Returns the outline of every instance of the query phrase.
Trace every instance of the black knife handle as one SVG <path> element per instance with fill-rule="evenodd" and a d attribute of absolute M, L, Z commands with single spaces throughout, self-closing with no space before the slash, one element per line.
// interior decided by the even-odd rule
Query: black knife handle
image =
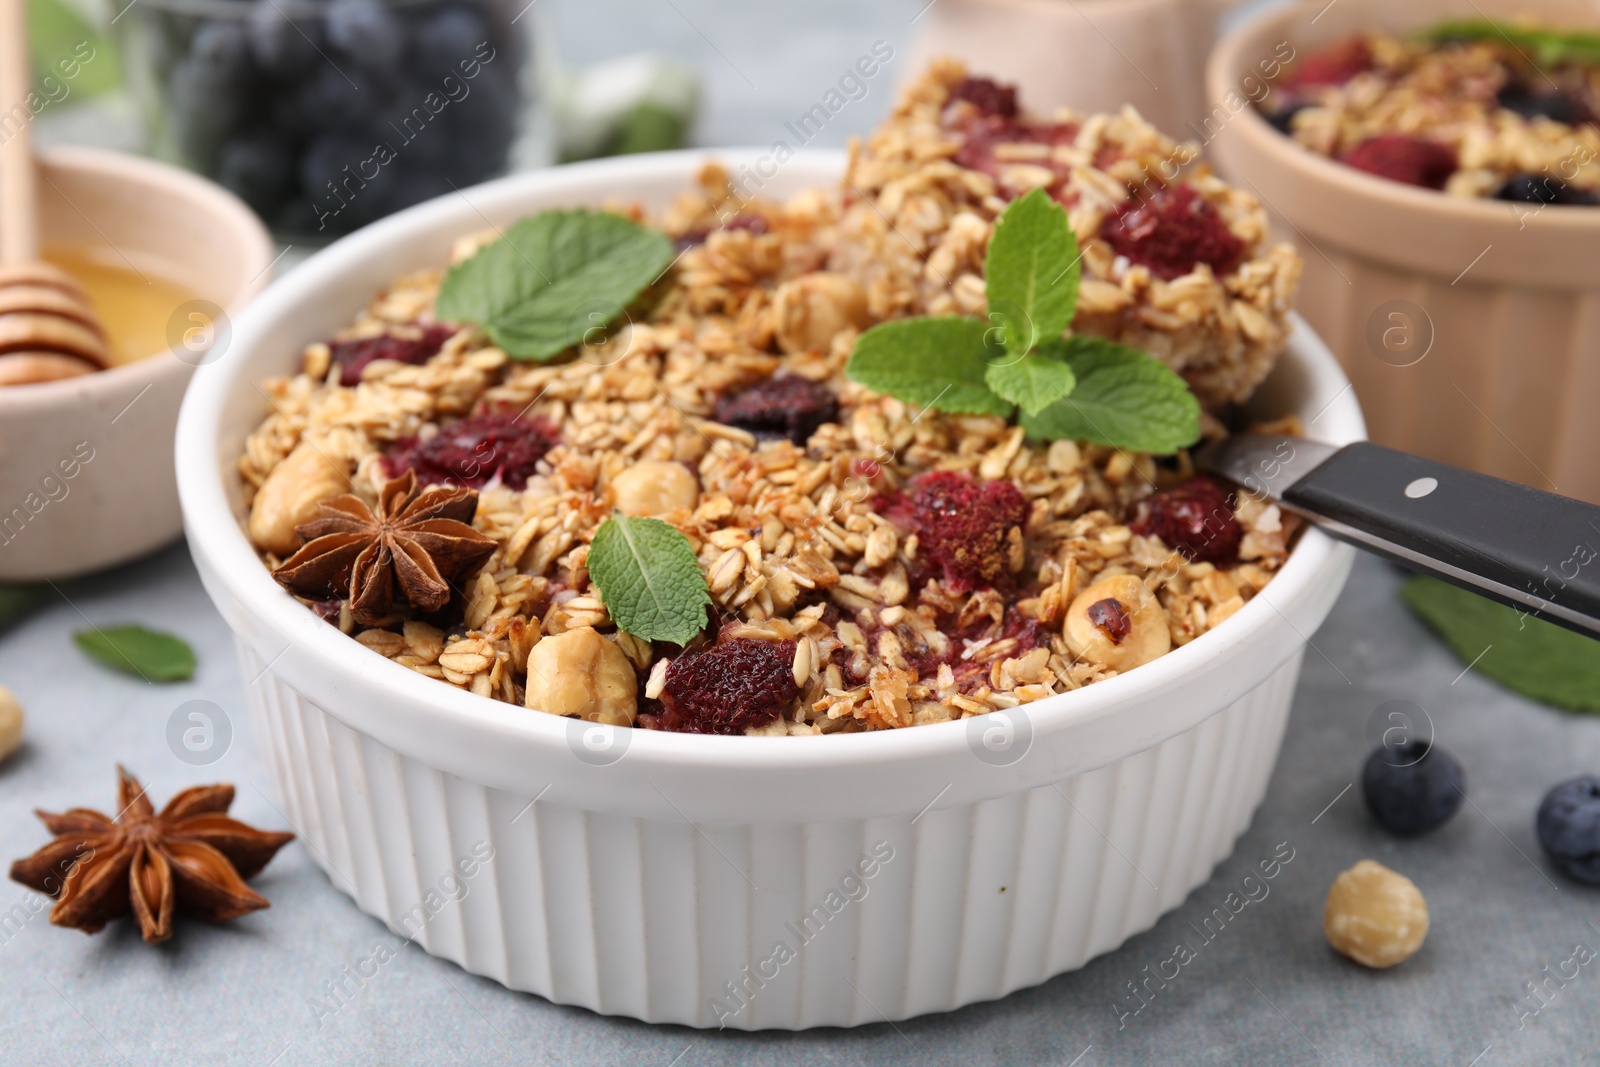
<path fill-rule="evenodd" d="M 1284 504 L 1319 520 L 1327 533 L 1578 632 L 1600 637 L 1600 507 L 1361 441 L 1344 447 L 1283 492 Z"/>

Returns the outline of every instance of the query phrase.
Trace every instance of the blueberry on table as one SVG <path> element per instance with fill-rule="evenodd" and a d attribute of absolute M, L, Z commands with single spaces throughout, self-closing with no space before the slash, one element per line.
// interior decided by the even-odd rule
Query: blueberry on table
<path fill-rule="evenodd" d="M 1395 746 L 1380 746 L 1367 758 L 1362 777 L 1363 793 L 1367 806 L 1379 823 L 1395 834 L 1410 836 L 1428 832 L 1448 821 L 1460 807 L 1465 795 L 1465 775 L 1458 761 L 1438 747 L 1418 739 Z"/>
<path fill-rule="evenodd" d="M 322 43 L 322 26 L 320 20 L 310 19 L 290 20 L 278 3 L 259 3 L 252 10 L 248 20 L 248 35 L 251 54 L 260 68 L 281 77 L 293 77 L 303 74 L 323 58 L 318 54 Z"/>
<path fill-rule="evenodd" d="M 224 142 L 220 153 L 216 178 L 218 182 L 238 195 L 260 214 L 269 218 L 290 190 L 295 180 L 292 149 L 288 139 L 271 129 L 255 129 L 231 137 Z"/>
<path fill-rule="evenodd" d="M 335 0 L 326 11 L 326 34 L 330 45 L 359 65 L 374 70 L 384 70 L 391 67 L 400 59 L 405 43 L 402 27 L 383 0 Z"/>
<path fill-rule="evenodd" d="M 1578 206 L 1592 206 L 1600 204 L 1600 196 L 1595 190 L 1572 185 L 1552 175 L 1532 173 L 1516 174 L 1493 194 L 1494 198 L 1505 201 Z"/>
<path fill-rule="evenodd" d="M 1600 885 L 1600 777 L 1582 776 L 1558 784 L 1548 792 L 1541 803 L 1536 816 L 1536 833 L 1543 849 L 1557 868 L 1573 879 L 1590 885 Z"/>

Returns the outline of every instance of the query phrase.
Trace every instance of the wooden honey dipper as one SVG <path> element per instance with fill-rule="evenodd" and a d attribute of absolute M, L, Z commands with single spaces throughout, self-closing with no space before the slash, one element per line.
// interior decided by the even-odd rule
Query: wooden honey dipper
<path fill-rule="evenodd" d="M 26 120 L 0 146 L 0 386 L 25 384 L 70 378 L 104 369 L 110 364 L 107 338 L 85 291 L 69 274 L 39 260 L 36 175 L 30 126 Z M 32 84 L 27 49 L 25 0 L 0 0 L 0 111 L 24 102 Z"/>

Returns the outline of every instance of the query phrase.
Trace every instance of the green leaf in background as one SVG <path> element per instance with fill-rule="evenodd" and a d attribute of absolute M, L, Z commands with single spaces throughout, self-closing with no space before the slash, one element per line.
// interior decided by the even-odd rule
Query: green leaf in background
<path fill-rule="evenodd" d="M 95 628 L 76 633 L 73 640 L 85 653 L 105 665 L 143 678 L 148 681 L 181 681 L 191 678 L 197 665 L 193 650 L 183 640 L 168 634 L 149 630 L 136 624 L 114 627 Z"/>
<path fill-rule="evenodd" d="M 625 632 L 643 640 L 662 640 L 683 646 L 705 627 L 712 599 L 692 547 L 685 536 L 672 526 L 658 519 L 628 517 L 619 513 L 604 521 L 592 540 L 587 565 L 611 618 Z"/>
<path fill-rule="evenodd" d="M 1600 64 L 1600 34 L 1591 31 L 1562 30 L 1512 22 L 1499 22 L 1487 19 L 1444 20 L 1419 34 L 1423 39 L 1440 43 L 1459 41 L 1487 41 L 1506 44 L 1530 54 L 1528 58 L 1540 66 L 1555 66 L 1567 63 Z"/>
<path fill-rule="evenodd" d="M 635 105 L 624 114 L 615 140 L 606 155 L 620 155 L 669 150 L 683 147 L 687 132 L 687 119 L 682 113 L 646 100 Z"/>
<path fill-rule="evenodd" d="M 1025 415 L 1021 423 L 1031 437 L 1046 439 L 1072 438 L 1132 451 L 1168 455 L 1199 439 L 1199 405 L 1184 380 L 1159 361 L 1140 351 L 1095 337 L 1079 335 L 1041 345 L 1041 353 L 1066 360 L 1077 378 L 1072 394 L 1035 415 Z"/>
<path fill-rule="evenodd" d="M 1070 325 L 1074 316 L 1081 269 L 1078 245 L 1064 209 L 1042 189 L 1036 189 L 1012 202 L 997 220 L 985 256 L 985 290 L 991 318 L 1000 329 L 1001 342 L 1009 353 L 1020 355 L 1046 340 L 1059 337 Z"/>
<path fill-rule="evenodd" d="M 513 224 L 504 235 L 449 271 L 442 284 L 434 312 L 441 321 L 477 323 L 513 359 L 546 361 L 584 339 L 591 330 L 611 324 L 673 262 L 674 244 L 665 234 L 615 214 L 578 209 L 542 212 Z"/>
<path fill-rule="evenodd" d="M 30 613 L 47 597 L 50 590 L 48 585 L 0 585 L 0 629 L 8 626 Z"/>
<path fill-rule="evenodd" d="M 117 90 L 122 85 L 122 73 L 117 53 L 111 41 L 91 25 L 77 10 L 60 0 L 27 0 L 27 15 L 29 26 L 29 50 L 33 65 L 35 91 L 53 104 L 74 102 Z"/>
<path fill-rule="evenodd" d="M 994 394 L 984 380 L 990 358 L 999 354 L 988 340 L 989 327 L 979 319 L 963 317 L 938 317 L 897 320 L 876 325 L 859 337 L 847 367 L 848 377 L 874 390 L 916 405 L 954 413 L 1010 416 L 1014 407 Z"/>
<path fill-rule="evenodd" d="M 1569 710 L 1600 712 L 1600 642 L 1430 577 L 1420 576 L 1408 580 L 1400 592 L 1407 604 L 1466 663 L 1475 663 L 1474 669 L 1523 696 Z"/>
<path fill-rule="evenodd" d="M 1036 351 L 1015 359 L 1008 359 L 989 364 L 985 374 L 985 382 L 995 394 L 1018 405 L 1026 415 L 1034 415 L 1072 393 L 1076 384 L 1076 378 L 1069 364 L 1042 351 Z"/>

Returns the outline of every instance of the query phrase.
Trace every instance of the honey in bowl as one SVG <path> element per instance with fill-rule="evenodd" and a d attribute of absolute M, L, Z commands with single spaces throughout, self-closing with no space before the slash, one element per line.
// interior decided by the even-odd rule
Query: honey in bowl
<path fill-rule="evenodd" d="M 117 367 L 170 349 L 168 327 L 175 310 L 195 298 L 193 291 L 171 279 L 180 272 L 171 264 L 145 256 L 130 260 L 112 247 L 92 245 L 57 245 L 44 248 L 41 258 L 71 275 L 87 293 L 107 337 L 110 364 Z"/>

